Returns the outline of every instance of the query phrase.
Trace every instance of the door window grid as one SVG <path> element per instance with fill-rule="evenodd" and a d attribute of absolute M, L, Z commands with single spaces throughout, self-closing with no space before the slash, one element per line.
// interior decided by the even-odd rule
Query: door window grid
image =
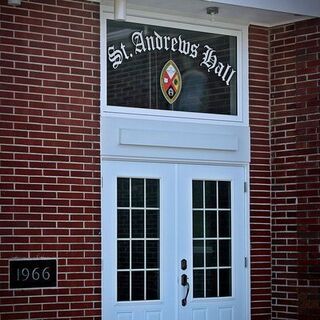
<path fill-rule="evenodd" d="M 194 286 L 193 290 L 194 298 L 201 298 L 231 296 L 231 217 L 230 182 L 226 181 L 193 180 L 193 277 Z"/>
<path fill-rule="evenodd" d="M 117 293 L 117 301 L 154 300 L 160 299 L 160 236 L 160 228 L 159 181 L 158 179 L 128 178 L 118 178 L 117 183 L 117 188 L 118 192 L 117 197 L 117 227 L 118 231 L 117 242 Z M 128 226 L 121 224 L 120 212 L 127 212 L 127 222 Z M 139 228 L 143 232 L 139 236 Z M 140 222 L 137 218 L 140 212 Z"/>

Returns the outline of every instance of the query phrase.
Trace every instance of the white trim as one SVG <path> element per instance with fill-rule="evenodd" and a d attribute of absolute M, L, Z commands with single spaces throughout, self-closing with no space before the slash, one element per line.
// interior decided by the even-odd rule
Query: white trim
<path fill-rule="evenodd" d="M 238 150 L 239 143 L 236 135 L 226 134 L 216 134 L 213 136 L 206 134 L 202 134 L 185 132 L 163 131 L 151 130 L 119 129 L 119 145 L 151 146 L 176 148 L 197 149 L 220 150 L 234 151 Z M 172 140 L 172 136 L 176 136 L 176 139 Z"/>
<path fill-rule="evenodd" d="M 247 189 L 244 196 L 245 197 L 244 202 L 244 212 L 245 212 L 244 216 L 245 222 L 244 222 L 246 227 L 244 233 L 245 231 L 246 247 L 244 248 L 246 255 L 246 259 L 247 265 L 245 269 L 246 275 L 246 282 L 245 284 L 247 288 L 246 293 L 246 299 L 247 303 L 246 308 L 246 319 L 251 319 L 251 256 L 250 233 L 251 228 L 250 219 L 250 168 L 249 164 L 243 165 L 245 181 L 247 185 Z"/>
<path fill-rule="evenodd" d="M 248 125 L 248 30 L 247 26 L 208 22 L 207 20 L 197 20 L 188 18 L 159 14 L 153 12 L 149 12 L 133 10 L 128 10 L 126 21 L 167 27 L 168 26 L 173 28 L 220 34 L 231 35 L 237 37 L 237 107 L 238 115 L 225 115 L 196 113 L 147 109 L 131 108 L 112 106 L 107 106 L 107 64 L 106 43 L 107 39 L 106 20 L 114 18 L 112 7 L 100 5 L 100 21 L 101 65 L 101 112 L 102 116 L 111 113 L 141 115 L 146 115 L 150 117 L 158 116 L 161 117 L 174 117 L 183 121 L 189 118 L 202 120 L 221 121 L 228 123 L 235 123 Z"/>

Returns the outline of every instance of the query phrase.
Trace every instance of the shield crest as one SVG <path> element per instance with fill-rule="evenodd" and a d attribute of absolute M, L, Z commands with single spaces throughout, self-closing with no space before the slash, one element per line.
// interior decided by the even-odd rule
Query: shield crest
<path fill-rule="evenodd" d="M 164 66 L 161 72 L 160 79 L 160 84 L 161 90 L 165 98 L 168 102 L 170 104 L 174 103 L 179 96 L 181 91 L 182 81 L 181 75 L 179 70 L 176 64 L 171 60 L 169 60 Z"/>

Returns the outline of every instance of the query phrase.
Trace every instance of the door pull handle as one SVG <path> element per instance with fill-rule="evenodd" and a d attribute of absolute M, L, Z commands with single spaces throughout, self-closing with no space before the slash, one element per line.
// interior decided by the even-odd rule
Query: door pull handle
<path fill-rule="evenodd" d="M 183 287 L 187 287 L 187 291 L 185 297 L 182 299 L 181 304 L 182 302 L 182 306 L 186 306 L 187 304 L 187 298 L 190 290 L 190 286 L 188 280 L 188 278 L 186 274 L 182 274 L 181 277 L 181 284 Z"/>

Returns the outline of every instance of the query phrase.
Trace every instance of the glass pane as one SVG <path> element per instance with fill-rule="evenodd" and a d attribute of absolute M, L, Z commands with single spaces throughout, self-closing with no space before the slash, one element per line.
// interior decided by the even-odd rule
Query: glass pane
<path fill-rule="evenodd" d="M 211 208 L 215 209 L 216 207 L 216 181 L 206 181 L 205 184 L 205 207 L 207 208 Z"/>
<path fill-rule="evenodd" d="M 118 269 L 129 269 L 129 258 L 130 246 L 130 242 L 128 241 L 118 241 L 117 252 L 118 261 L 117 266 L 118 264 Z"/>
<path fill-rule="evenodd" d="M 218 198 L 219 196 L 219 208 L 231 208 L 230 187 L 230 182 L 228 181 L 219 181 Z"/>
<path fill-rule="evenodd" d="M 193 210 L 193 254 L 194 298 L 226 296 L 231 295 L 232 286 L 231 277 L 231 262 L 232 264 L 231 249 L 231 196 L 231 185 L 230 181 L 205 181 L 195 180 L 193 183 L 193 205 L 204 210 L 203 205 L 205 203 L 205 211 L 201 210 Z M 224 210 L 216 210 L 217 207 Z M 203 204 L 203 193 L 205 196 Z"/>
<path fill-rule="evenodd" d="M 195 211 L 194 209 L 193 214 L 193 237 L 196 238 L 200 238 L 204 236 L 203 233 L 203 212 L 201 211 Z"/>
<path fill-rule="evenodd" d="M 119 21 L 107 20 L 107 57 L 108 61 L 107 70 L 107 101 L 109 106 L 119 106 L 145 108 L 164 110 L 185 111 L 207 113 L 237 115 L 237 38 L 233 36 L 141 24 Z M 174 83 L 171 87 L 178 92 L 174 101 L 166 100 L 164 93 L 169 91 L 163 83 Z M 169 60 L 173 61 L 175 65 L 173 76 L 167 75 L 163 69 Z"/>
<path fill-rule="evenodd" d="M 217 237 L 217 224 L 216 211 L 206 211 L 206 237 Z"/>
<path fill-rule="evenodd" d="M 144 241 L 136 240 L 137 241 L 132 241 L 132 257 L 131 255 L 132 263 L 132 268 L 135 269 L 143 269 L 144 267 Z"/>
<path fill-rule="evenodd" d="M 146 282 L 146 288 L 147 300 L 155 300 L 160 299 L 160 282 L 159 271 L 147 271 L 146 276 L 147 277 Z"/>
<path fill-rule="evenodd" d="M 193 267 L 204 267 L 204 241 L 200 240 L 194 240 L 193 243 Z"/>
<path fill-rule="evenodd" d="M 206 267 L 216 267 L 217 265 L 217 241 L 215 240 L 207 240 L 206 243 Z"/>
<path fill-rule="evenodd" d="M 132 300 L 144 300 L 144 272 L 142 271 L 136 271 L 132 272 Z"/>
<path fill-rule="evenodd" d="M 157 179 L 147 179 L 146 182 L 146 207 L 149 208 L 158 208 L 159 206 L 159 194 L 160 196 L 159 187 L 159 180 Z"/>
<path fill-rule="evenodd" d="M 147 258 L 146 267 L 149 268 L 159 268 L 159 241 L 157 240 L 149 240 L 147 241 L 146 242 L 146 260 Z"/>
<path fill-rule="evenodd" d="M 223 212 L 219 212 L 219 237 L 231 237 L 231 216 L 230 211 L 221 211 Z"/>
<path fill-rule="evenodd" d="M 200 298 L 204 297 L 204 271 L 202 270 L 194 270 L 193 273 L 193 297 L 196 298 Z"/>
<path fill-rule="evenodd" d="M 160 263 L 160 220 L 159 199 L 160 193 L 159 179 L 129 178 L 118 178 L 117 183 L 118 192 L 117 199 L 117 270 L 117 295 L 118 301 L 151 300 L 159 299 L 160 295 L 160 271 L 151 269 L 159 269 Z M 155 209 L 144 209 L 147 203 L 149 208 Z M 120 210 L 119 206 L 126 207 Z"/>
<path fill-rule="evenodd" d="M 217 270 L 215 269 L 210 269 L 206 271 L 206 297 L 217 297 Z"/>
<path fill-rule="evenodd" d="M 118 238 L 129 238 L 129 210 L 123 210 L 119 209 L 118 212 L 117 230 L 117 234 Z"/>
<path fill-rule="evenodd" d="M 129 207 L 129 178 L 118 178 L 117 181 L 117 206 L 120 207 Z"/>
<path fill-rule="evenodd" d="M 231 269 L 220 269 L 219 274 L 219 296 L 223 297 L 224 296 L 231 296 Z"/>
<path fill-rule="evenodd" d="M 231 266 L 231 241 L 229 240 L 220 240 L 219 243 L 219 265 L 222 266 Z"/>
<path fill-rule="evenodd" d="M 144 179 L 132 179 L 131 182 L 131 191 L 132 203 L 132 207 L 144 207 Z"/>
<path fill-rule="evenodd" d="M 159 238 L 159 210 L 147 210 L 146 213 L 146 237 L 149 238 Z"/>
<path fill-rule="evenodd" d="M 193 204 L 193 208 L 203 208 L 203 183 L 202 181 L 194 180 L 192 182 L 192 194 Z"/>
<path fill-rule="evenodd" d="M 117 300 L 120 301 L 127 301 L 130 299 L 129 294 L 129 283 L 130 279 L 129 272 L 118 272 L 117 275 Z"/>
<path fill-rule="evenodd" d="M 132 226 L 132 238 L 143 238 L 144 236 L 144 211 L 142 210 L 132 210 L 132 220 L 131 218 Z"/>

